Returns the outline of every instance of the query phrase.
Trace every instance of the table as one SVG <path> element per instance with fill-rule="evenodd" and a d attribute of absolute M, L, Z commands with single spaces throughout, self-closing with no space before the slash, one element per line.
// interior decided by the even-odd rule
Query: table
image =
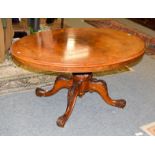
<path fill-rule="evenodd" d="M 55 81 L 53 88 L 49 90 L 45 90 L 41 88 L 36 88 L 36 96 L 50 96 L 56 93 L 61 89 L 64 88 L 68 89 L 67 103 L 67 107 L 65 113 L 57 119 L 57 125 L 60 127 L 64 127 L 65 123 L 69 118 L 73 110 L 77 97 L 81 97 L 87 92 L 98 92 L 105 102 L 110 105 L 115 107 L 124 108 L 127 102 L 123 99 L 112 99 L 109 95 L 107 85 L 104 80 L 98 80 L 95 78 L 93 78 L 93 72 L 97 72 L 109 70 L 117 68 L 134 62 L 138 60 L 143 56 L 145 47 L 144 41 L 138 37 L 132 34 L 108 28 L 68 28 L 57 30 L 40 32 L 23 38 L 14 43 L 11 48 L 11 51 L 13 59 L 22 64 L 42 71 L 51 71 L 65 73 L 72 73 L 72 77 L 67 77 L 63 75 L 58 76 Z"/>

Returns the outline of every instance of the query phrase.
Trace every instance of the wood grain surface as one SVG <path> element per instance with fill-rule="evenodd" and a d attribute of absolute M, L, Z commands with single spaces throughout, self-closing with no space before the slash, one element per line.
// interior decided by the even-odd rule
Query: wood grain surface
<path fill-rule="evenodd" d="M 16 61 L 32 68 L 37 69 L 43 71 L 68 72 L 76 73 L 89 72 L 96 72 L 113 69 L 127 64 L 134 61 L 139 58 L 144 54 L 145 44 L 143 40 L 136 36 L 132 34 L 121 31 L 111 29 L 107 28 L 65 28 L 67 29 L 51 30 L 47 31 L 39 32 L 35 34 L 24 37 L 13 44 L 11 48 L 11 52 L 13 57 Z"/>

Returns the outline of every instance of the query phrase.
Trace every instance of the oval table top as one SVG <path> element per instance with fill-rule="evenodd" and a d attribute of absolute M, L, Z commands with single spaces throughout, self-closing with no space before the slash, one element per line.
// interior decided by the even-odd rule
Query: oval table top
<path fill-rule="evenodd" d="M 67 29 L 51 30 L 36 33 L 22 38 L 17 41 L 12 45 L 11 50 L 12 55 L 15 60 L 29 67 L 43 71 L 68 72 L 76 73 L 89 72 L 96 72 L 113 69 L 127 64 L 134 61 L 139 58 L 144 54 L 145 44 L 143 40 L 138 37 L 134 35 L 129 33 L 108 28 L 65 28 Z"/>

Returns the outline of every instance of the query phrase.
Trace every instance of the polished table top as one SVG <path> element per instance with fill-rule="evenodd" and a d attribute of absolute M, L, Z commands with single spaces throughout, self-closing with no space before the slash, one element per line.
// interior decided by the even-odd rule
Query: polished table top
<path fill-rule="evenodd" d="M 129 33 L 108 28 L 68 28 L 66 29 L 52 30 L 40 32 L 25 37 L 17 41 L 12 45 L 11 50 L 13 58 L 19 62 L 23 64 L 32 68 L 37 69 L 44 71 L 67 72 L 95 72 L 113 69 L 127 64 L 134 61 L 139 58 L 144 54 L 145 44 L 143 40 L 138 37 L 134 35 Z"/>

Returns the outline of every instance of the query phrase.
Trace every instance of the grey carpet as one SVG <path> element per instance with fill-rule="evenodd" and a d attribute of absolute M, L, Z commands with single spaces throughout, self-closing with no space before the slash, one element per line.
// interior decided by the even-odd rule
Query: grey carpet
<path fill-rule="evenodd" d="M 104 136 L 109 135 L 113 136 L 114 135 L 118 136 L 121 135 L 134 135 L 138 132 L 142 132 L 140 126 L 150 123 L 155 121 L 155 59 L 145 55 L 143 59 L 140 63 L 133 67 L 134 71 L 125 72 L 113 75 L 109 75 L 102 77 L 97 77 L 106 80 L 109 90 L 110 96 L 113 98 L 124 98 L 127 102 L 127 106 L 123 110 L 107 105 L 101 98 L 98 94 L 94 93 L 88 93 L 84 96 L 82 98 L 78 98 L 73 112 L 64 129 L 57 127 L 56 122 L 57 118 L 64 113 L 66 106 L 66 100 L 67 90 L 62 90 L 53 96 L 49 97 L 42 97 L 42 98 L 35 96 L 34 91 L 30 91 L 23 93 L 15 93 L 10 95 L 0 96 L 0 135 L 6 135 L 10 136 L 23 135 L 23 136 L 28 135 L 30 136 L 35 135 L 45 136 L 52 135 L 94 135 L 102 135 Z M 143 133 L 144 136 L 148 134 Z"/>

